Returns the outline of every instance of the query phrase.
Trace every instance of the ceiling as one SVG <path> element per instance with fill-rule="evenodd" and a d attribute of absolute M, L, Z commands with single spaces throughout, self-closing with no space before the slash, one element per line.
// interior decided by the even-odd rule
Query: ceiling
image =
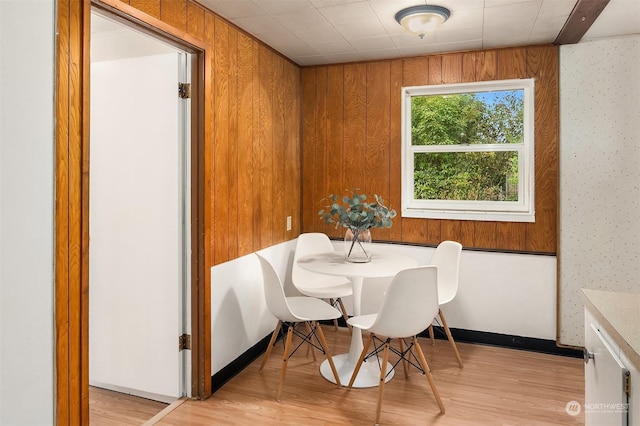
<path fill-rule="evenodd" d="M 552 43 L 561 31 L 578 0 L 198 0 L 205 6 L 286 56 L 301 66 L 383 59 L 493 48 Z M 584 36 L 582 41 L 605 37 L 640 34 L 640 0 L 611 0 Z M 434 4 L 451 9 L 451 16 L 436 32 L 421 39 L 404 31 L 394 18 L 396 11 L 419 4 Z"/>

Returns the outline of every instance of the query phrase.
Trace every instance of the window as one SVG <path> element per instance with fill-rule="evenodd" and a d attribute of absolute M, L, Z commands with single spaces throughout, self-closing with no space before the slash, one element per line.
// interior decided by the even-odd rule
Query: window
<path fill-rule="evenodd" d="M 534 222 L 534 79 L 522 79 L 474 83 L 411 87 L 403 88 L 402 126 L 402 216 L 407 217 L 525 222 Z"/>

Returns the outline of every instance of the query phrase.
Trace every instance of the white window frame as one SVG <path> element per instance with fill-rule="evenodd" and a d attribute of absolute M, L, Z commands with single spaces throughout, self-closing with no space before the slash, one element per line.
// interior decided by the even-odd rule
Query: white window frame
<path fill-rule="evenodd" d="M 513 79 L 507 80 L 467 83 L 406 87 L 402 88 L 402 217 L 468 220 L 523 222 L 535 222 L 534 201 L 535 197 L 534 136 L 534 79 Z M 412 96 L 455 94 L 507 90 L 524 90 L 524 123 L 522 144 L 484 144 L 462 145 L 412 145 L 411 124 L 411 116 Z M 457 200 L 422 200 L 414 198 L 414 154 L 424 152 L 485 152 L 488 151 L 518 151 L 518 201 L 479 201 Z"/>

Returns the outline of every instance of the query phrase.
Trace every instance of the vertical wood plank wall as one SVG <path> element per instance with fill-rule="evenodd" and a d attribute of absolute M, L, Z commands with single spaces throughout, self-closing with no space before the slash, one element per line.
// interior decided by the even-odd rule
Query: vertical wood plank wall
<path fill-rule="evenodd" d="M 322 199 L 332 193 L 341 194 L 355 187 L 371 196 L 375 193 L 382 196 L 399 213 L 401 206 L 401 88 L 405 86 L 424 85 L 520 78 L 535 78 L 535 223 L 496 222 L 407 218 L 397 217 L 391 229 L 373 231 L 373 238 L 377 240 L 435 245 L 446 239 L 459 240 L 464 246 L 485 249 L 542 253 L 556 253 L 559 122 L 558 49 L 553 46 L 536 46 L 438 55 L 350 64 L 306 67 L 302 69 L 302 232 L 325 232 L 338 238 L 344 231 L 323 223 L 316 213 L 327 204 Z"/>

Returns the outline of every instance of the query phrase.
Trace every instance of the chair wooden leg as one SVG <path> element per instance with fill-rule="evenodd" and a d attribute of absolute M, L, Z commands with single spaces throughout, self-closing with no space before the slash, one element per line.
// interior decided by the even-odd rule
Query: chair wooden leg
<path fill-rule="evenodd" d="M 463 368 L 463 364 L 458 350 L 444 316 L 441 310 L 439 310 L 439 315 L 441 319 L 443 326 L 444 329 L 451 346 L 453 350 L 460 368 Z"/>
<path fill-rule="evenodd" d="M 370 338 L 366 340 L 363 349 L 359 358 L 356 364 L 349 383 L 348 385 L 348 389 L 351 389 L 359 371 L 370 346 L 373 340 L 373 334 L 371 334 Z"/>
<path fill-rule="evenodd" d="M 433 345 L 435 345 L 435 340 L 434 336 L 433 325 L 430 325 L 428 329 L 429 334 L 432 346 Z"/>
<path fill-rule="evenodd" d="M 272 334 L 269 344 L 267 348 L 261 364 L 258 372 L 262 372 L 265 365 L 270 355 L 282 325 L 282 321 L 278 321 L 278 323 Z"/>
<path fill-rule="evenodd" d="M 383 397 L 383 393 L 386 377 L 389 353 L 389 347 L 390 343 L 388 339 L 384 346 L 383 356 L 380 374 L 378 397 L 376 412 L 376 416 L 375 423 L 378 424 L 379 422 Z"/>
<path fill-rule="evenodd" d="M 434 381 L 429 369 L 426 359 L 418 343 L 417 337 L 414 335 L 414 345 L 418 354 L 418 358 L 421 365 L 424 371 L 431 388 L 434 396 L 437 402 L 441 412 L 443 414 L 445 413 L 445 409 Z"/>
<path fill-rule="evenodd" d="M 405 380 L 406 379 L 408 378 L 409 368 L 409 364 L 407 359 L 405 355 L 402 358 L 403 367 L 405 376 Z M 398 339 L 399 343 L 400 352 L 404 354 L 405 349 L 404 348 L 404 339 L 400 338 Z"/>
<path fill-rule="evenodd" d="M 280 378 L 277 391 L 276 398 L 277 401 L 280 401 L 284 382 L 285 378 L 290 349 L 293 332 L 293 326 L 289 326 L 288 328 L 282 363 Z"/>
<path fill-rule="evenodd" d="M 330 351 L 326 341 L 325 337 L 321 328 L 319 324 L 315 321 L 314 325 L 316 328 L 317 333 L 324 350 L 325 354 L 330 366 L 334 376 L 336 380 L 337 387 L 341 387 L 342 385 Z"/>
<path fill-rule="evenodd" d="M 348 315 L 342 300 L 341 298 L 338 298 L 337 301 L 339 305 L 344 319 L 347 324 L 348 330 L 349 328 L 350 334 L 352 331 L 352 327 L 348 322 Z"/>
<path fill-rule="evenodd" d="M 333 320 L 334 326 L 334 331 L 338 331 L 338 320 L 336 319 Z M 335 306 L 335 302 L 337 302 L 332 298 L 329 299 L 331 306 Z"/>

